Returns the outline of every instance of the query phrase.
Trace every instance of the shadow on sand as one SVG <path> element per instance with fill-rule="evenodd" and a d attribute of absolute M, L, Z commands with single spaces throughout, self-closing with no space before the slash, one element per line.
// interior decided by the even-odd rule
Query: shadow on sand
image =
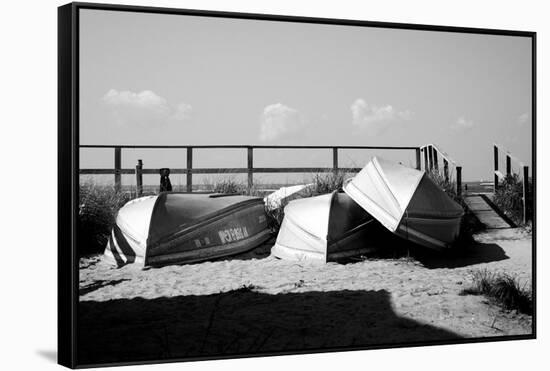
<path fill-rule="evenodd" d="M 474 243 L 471 245 L 456 248 L 452 250 L 440 252 L 433 251 L 415 247 L 410 256 L 419 261 L 424 266 L 429 269 L 444 268 L 456 268 L 469 266 L 479 264 L 499 261 L 509 259 L 504 250 L 498 244 L 492 243 Z"/>
<path fill-rule="evenodd" d="M 390 233 L 385 236 L 385 243 L 378 245 L 371 244 L 376 248 L 376 252 L 367 256 L 372 258 L 391 259 L 396 259 L 406 257 L 416 260 L 428 269 L 447 268 L 457 268 L 509 259 L 505 252 L 498 244 L 492 243 L 484 243 L 472 241 L 465 245 L 444 251 L 438 251 L 420 246 L 400 238 Z M 220 258 L 216 260 L 240 260 L 263 259 L 270 256 L 272 246 L 276 242 L 274 237 L 262 245 L 250 251 L 237 255 Z M 352 259 L 340 261 L 342 264 L 354 263 L 361 260 L 361 258 L 352 258 Z"/>
<path fill-rule="evenodd" d="M 78 360 L 81 364 L 136 361 L 204 356 L 223 356 L 275 352 L 286 352 L 345 347 L 358 347 L 427 341 L 455 340 L 461 338 L 458 334 L 398 316 L 392 309 L 389 292 L 385 291 L 347 291 L 292 293 L 273 295 L 242 289 L 237 291 L 203 296 L 182 296 L 148 300 L 140 298 L 114 300 L 102 302 L 86 301 L 79 303 Z"/>

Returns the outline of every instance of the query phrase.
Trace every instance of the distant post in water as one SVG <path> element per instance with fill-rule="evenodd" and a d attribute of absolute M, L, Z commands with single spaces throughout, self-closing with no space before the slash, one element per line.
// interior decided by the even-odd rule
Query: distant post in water
<path fill-rule="evenodd" d="M 457 196 L 459 196 L 459 198 L 462 194 L 462 167 L 460 166 L 456 166 L 456 175 L 457 179 L 456 180 L 457 192 Z"/>
<path fill-rule="evenodd" d="M 421 150 L 420 148 L 416 148 L 415 150 L 416 158 L 416 168 L 417 170 L 421 170 Z"/>
<path fill-rule="evenodd" d="M 187 147 L 187 166 L 186 171 L 187 169 L 186 178 L 186 191 L 188 192 L 192 192 L 192 171 L 193 165 L 192 167 L 193 161 L 193 148 L 191 147 Z"/>
<path fill-rule="evenodd" d="M 114 150 L 114 164 L 115 176 L 114 174 L 115 180 L 115 190 L 120 193 L 121 187 L 121 147 L 115 147 Z"/>
<path fill-rule="evenodd" d="M 450 182 L 449 181 L 449 175 L 448 162 L 446 158 L 443 159 L 444 167 L 444 178 L 446 183 Z"/>
<path fill-rule="evenodd" d="M 332 149 L 333 153 L 333 173 L 336 175 L 338 171 L 338 149 L 337 147 L 333 147 Z"/>
<path fill-rule="evenodd" d="M 141 159 L 138 159 L 138 162 L 135 169 L 136 179 L 136 193 L 138 197 L 142 196 L 143 192 L 143 179 L 142 175 L 143 163 Z"/>
<path fill-rule="evenodd" d="M 248 146 L 247 151 L 247 164 L 248 184 L 248 189 L 249 193 L 252 189 L 253 185 L 253 148 Z"/>
<path fill-rule="evenodd" d="M 506 175 L 509 176 L 511 175 L 511 158 L 509 154 L 507 154 L 506 157 Z"/>
<path fill-rule="evenodd" d="M 523 211 L 523 223 L 527 222 L 529 218 L 528 212 L 529 192 L 529 175 L 528 166 L 523 166 Z"/>
<path fill-rule="evenodd" d="M 434 147 L 432 147 L 433 154 L 434 168 L 437 173 L 439 173 L 438 158 L 438 152 L 436 148 Z"/>
<path fill-rule="evenodd" d="M 498 185 L 499 180 L 497 172 L 498 170 L 498 148 L 495 144 L 494 147 L 494 191 L 496 192 Z"/>

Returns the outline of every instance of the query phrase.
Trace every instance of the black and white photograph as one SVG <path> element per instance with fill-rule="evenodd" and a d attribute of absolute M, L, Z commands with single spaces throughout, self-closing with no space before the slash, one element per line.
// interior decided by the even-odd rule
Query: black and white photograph
<path fill-rule="evenodd" d="M 59 62 L 73 73 L 71 82 L 59 88 L 72 87 L 71 131 L 60 131 L 71 143 L 65 176 L 73 182 L 59 188 L 73 199 L 60 220 L 72 220 L 74 233 L 59 240 L 72 250 L 59 247 L 60 263 L 74 265 L 74 310 L 71 351 L 64 349 L 62 364 L 82 367 L 342 351 L 535 338 L 535 234 L 536 230 L 535 103 L 535 32 L 407 24 L 77 3 L 59 7 L 60 40 L 68 40 L 73 56 Z"/>

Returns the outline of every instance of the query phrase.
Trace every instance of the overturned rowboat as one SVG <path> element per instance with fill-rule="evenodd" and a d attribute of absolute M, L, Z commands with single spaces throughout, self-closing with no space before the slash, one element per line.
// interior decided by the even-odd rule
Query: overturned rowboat
<path fill-rule="evenodd" d="M 344 185 L 344 191 L 356 202 L 390 231 L 401 237 L 430 248 L 441 249 L 449 247 L 457 238 L 460 228 L 461 219 L 464 214 L 463 208 L 453 200 L 437 185 L 430 178 L 427 173 L 374 157 L 358 174 Z"/>
<path fill-rule="evenodd" d="M 288 260 L 325 262 L 336 261 L 353 256 L 358 256 L 372 251 L 380 247 L 385 239 L 393 237 L 386 229 L 356 203 L 346 193 L 334 191 L 333 193 L 291 201 L 284 209 L 284 218 L 279 231 L 276 242 L 271 251 L 272 255 L 278 258 Z"/>
<path fill-rule="evenodd" d="M 104 254 L 107 260 L 119 266 L 132 263 L 142 266 L 155 266 L 198 262 L 241 253 L 259 246 L 270 237 L 263 201 L 259 198 L 237 195 L 199 194 L 166 192 L 155 196 L 142 197 L 129 202 L 120 209 Z"/>

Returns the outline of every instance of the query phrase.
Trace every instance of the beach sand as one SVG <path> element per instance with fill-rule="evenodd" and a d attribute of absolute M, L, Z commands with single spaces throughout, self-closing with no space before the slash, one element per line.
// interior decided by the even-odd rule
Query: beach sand
<path fill-rule="evenodd" d="M 80 301 L 78 309 L 78 356 L 81 363 L 103 363 L 217 355 L 240 355 L 252 353 L 290 352 L 328 348 L 359 347 L 513 335 L 527 335 L 532 333 L 532 317 L 527 315 L 503 310 L 483 296 L 459 295 L 471 282 L 471 272 L 481 269 L 511 274 L 527 285 L 531 284 L 531 234 L 521 228 L 485 232 L 475 236 L 476 243 L 452 258 L 423 250 L 409 258 L 360 260 L 344 264 L 318 264 L 283 261 L 269 256 L 270 245 L 265 245 L 243 255 L 219 261 L 142 270 L 132 265 L 117 269 L 102 262 L 99 256 L 82 258 L 80 262 Z"/>

